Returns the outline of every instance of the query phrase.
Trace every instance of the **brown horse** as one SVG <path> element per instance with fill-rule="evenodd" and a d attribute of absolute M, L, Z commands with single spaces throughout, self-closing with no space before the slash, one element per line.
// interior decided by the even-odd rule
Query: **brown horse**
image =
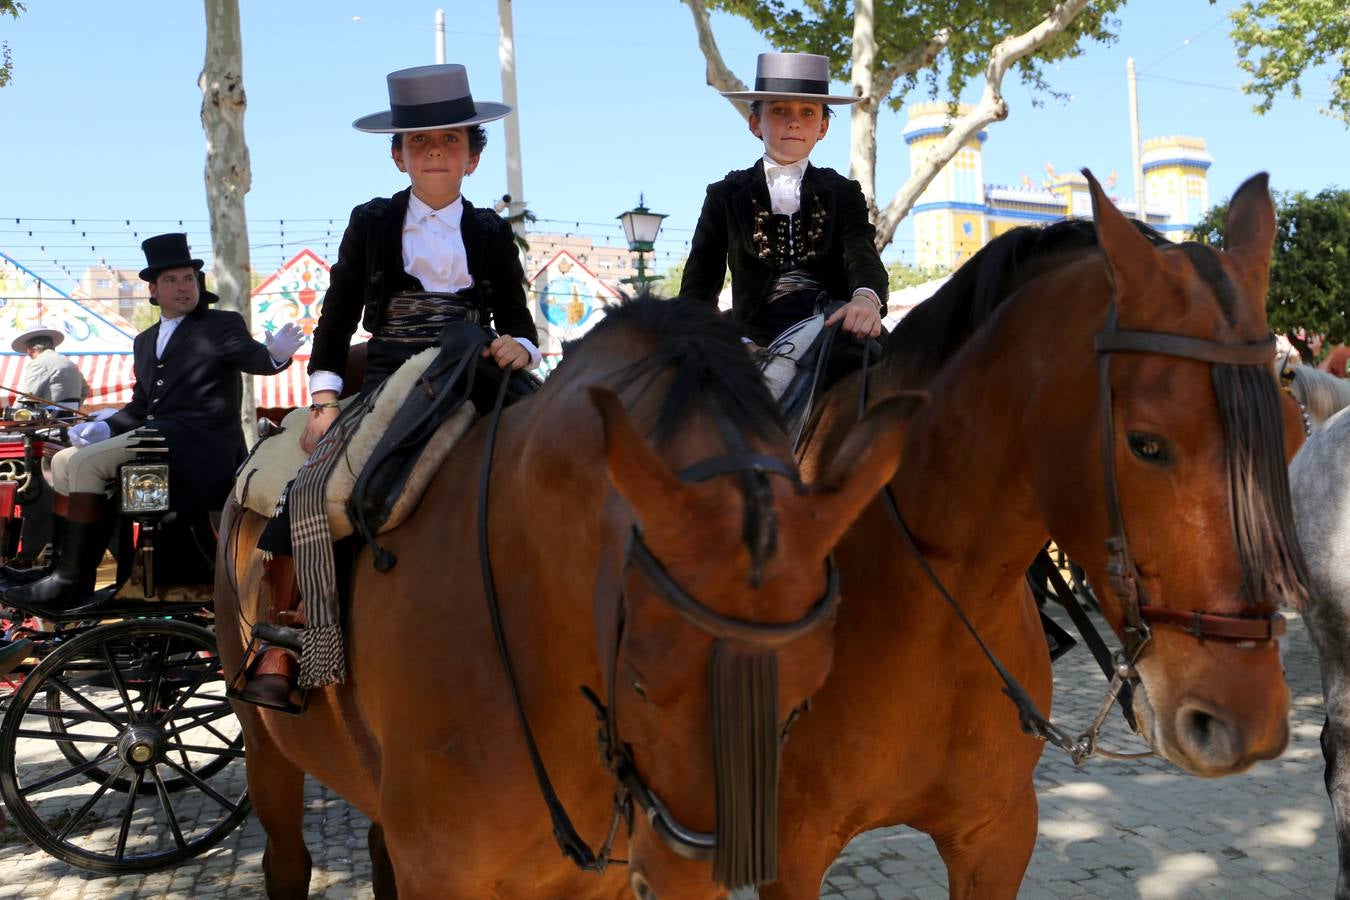
<path fill-rule="evenodd" d="M 732 328 L 711 309 L 649 299 L 620 306 L 576 346 L 538 394 L 506 409 L 494 434 L 482 419 L 452 452 L 409 522 L 381 538 L 399 564 L 377 573 L 366 550 L 354 562 L 346 623 L 349 676 L 345 684 L 311 693 L 307 710 L 296 718 L 241 704 L 251 799 L 268 836 L 264 867 L 269 897 L 304 897 L 311 863 L 301 835 L 302 781 L 306 772 L 334 788 L 370 818 L 377 895 L 405 897 L 611 897 L 627 890 L 627 871 L 582 872 L 560 854 L 523 735 L 522 714 L 575 831 L 597 844 L 613 824 L 615 780 L 596 752 L 596 713 L 577 689 L 587 685 L 607 700 L 611 764 L 644 807 L 637 829 L 658 829 L 686 852 L 713 857 L 719 879 L 732 886 L 772 877 L 778 741 L 790 713 L 816 691 L 831 666 L 834 580 L 828 557 L 837 539 L 896 468 L 909 398 L 874 411 L 813 489 L 803 486 L 771 400 Z M 249 623 L 263 616 L 266 600 L 256 542 L 264 521 L 234 506 L 223 523 L 216 614 L 223 662 L 237 665 Z M 490 565 L 520 705 L 498 652 L 479 568 L 475 515 L 485 448 L 493 457 L 488 498 Z M 705 867 L 694 876 L 706 893 L 714 890 Z M 639 897 L 663 890 L 638 880 Z"/>
<path fill-rule="evenodd" d="M 1095 220 L 1002 235 L 966 264 L 941 292 L 902 321 L 868 383 L 873 403 L 902 389 L 927 388 L 931 399 L 908 425 L 903 463 L 888 488 L 924 559 L 994 653 L 1046 714 L 1052 695 L 1047 645 L 1022 573 L 1049 536 L 1084 566 L 1134 667 L 1133 710 L 1153 751 L 1186 771 L 1207 777 L 1232 773 L 1281 753 L 1287 742 L 1288 694 L 1275 641 L 1277 603 L 1302 599 L 1305 581 L 1291 519 L 1285 464 L 1303 434 L 1292 401 L 1284 405 L 1269 364 L 1274 352 L 1263 308 L 1275 217 L 1263 175 L 1244 184 L 1231 203 L 1228 252 L 1152 239 L 1119 213 L 1090 178 Z M 1015 897 L 1037 837 L 1037 803 L 1031 775 L 1045 744 L 1024 733 L 1001 680 L 930 580 L 879 498 L 860 518 L 837 549 L 845 603 L 836 628 L 835 667 L 784 750 L 780 820 L 780 880 L 759 890 L 761 898 L 814 898 L 830 865 L 851 838 L 868 829 L 905 823 L 931 835 L 947 865 L 951 897 Z M 831 392 L 804 454 L 803 470 L 816 472 L 843 442 L 856 418 L 858 385 L 855 379 Z M 667 879 L 687 863 L 654 854 L 644 857 L 644 876 Z"/>

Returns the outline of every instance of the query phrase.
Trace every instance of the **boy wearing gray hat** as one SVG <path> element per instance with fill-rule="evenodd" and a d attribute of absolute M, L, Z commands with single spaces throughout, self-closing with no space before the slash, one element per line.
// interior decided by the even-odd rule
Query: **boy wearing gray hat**
<path fill-rule="evenodd" d="M 678 297 L 716 303 L 728 267 L 732 278 L 732 317 L 755 343 L 766 346 L 789 326 L 822 312 L 832 301 L 847 301 L 826 320 L 827 326 L 841 321 L 843 330 L 862 339 L 879 336 L 885 310 L 888 276 L 874 245 L 874 230 L 859 184 L 830 169 L 811 165 L 807 157 L 828 131 L 830 106 L 854 104 L 862 98 L 830 94 L 827 58 L 816 54 L 768 53 L 759 55 L 755 90 L 721 94 L 730 99 L 751 102 L 750 131 L 764 142 L 764 155 L 751 168 L 732 172 L 708 188 Z"/>
<path fill-rule="evenodd" d="M 476 169 L 487 139 L 482 124 L 506 117 L 512 110 L 502 103 L 473 100 L 464 65 L 440 64 L 400 70 L 387 75 L 390 109 L 357 119 L 352 126 L 362 132 L 392 134 L 391 156 L 398 169 L 409 176 L 411 186 L 387 198 L 377 198 L 354 208 L 344 234 L 316 328 L 310 365 L 311 413 L 301 444 L 309 452 L 336 419 L 350 341 L 360 320 L 371 334 L 362 392 L 370 392 L 415 353 L 435 345 L 441 328 L 450 320 L 469 318 L 487 328 L 490 320 L 500 334 L 489 353 L 503 370 L 533 367 L 540 362 L 537 331 L 525 298 L 525 279 L 510 226 L 491 209 L 477 209 L 461 195 L 462 180 Z"/>

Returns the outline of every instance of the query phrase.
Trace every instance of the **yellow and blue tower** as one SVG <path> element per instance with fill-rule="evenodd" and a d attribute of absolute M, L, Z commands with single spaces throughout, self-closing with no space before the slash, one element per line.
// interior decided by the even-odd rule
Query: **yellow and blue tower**
<path fill-rule="evenodd" d="M 982 131 L 967 142 L 931 182 L 911 211 L 919 265 L 953 266 L 973 255 L 992 237 L 987 228 L 982 146 L 988 134 Z M 951 121 L 949 104 L 940 102 L 931 102 L 911 106 L 903 135 L 908 146 L 911 172 L 923 163 L 933 149 L 948 133 Z M 963 105 L 957 109 L 958 115 L 965 115 L 971 108 Z"/>
<path fill-rule="evenodd" d="M 1202 138 L 1169 135 L 1144 141 L 1141 161 L 1144 174 L 1146 205 L 1150 212 L 1157 208 L 1165 210 L 1168 222 L 1155 225 L 1173 241 L 1188 240 L 1192 228 L 1209 208 L 1207 172 L 1213 161 Z"/>

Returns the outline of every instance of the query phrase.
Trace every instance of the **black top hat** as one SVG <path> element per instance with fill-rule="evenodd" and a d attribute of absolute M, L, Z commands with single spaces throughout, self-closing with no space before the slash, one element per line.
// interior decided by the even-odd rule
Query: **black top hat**
<path fill-rule="evenodd" d="M 154 282 L 160 273 L 167 269 L 190 266 L 199 271 L 203 268 L 203 260 L 192 258 L 185 233 L 170 233 L 150 237 L 143 241 L 141 245 L 146 257 L 147 266 L 139 271 L 139 277 L 146 282 Z"/>
<path fill-rule="evenodd" d="M 458 64 L 436 64 L 395 71 L 387 76 L 391 110 L 365 116 L 355 121 L 352 126 L 360 131 L 372 133 L 398 133 L 447 129 L 481 124 L 503 118 L 511 112 L 511 108 L 503 103 L 474 100 L 470 91 L 465 67 Z"/>

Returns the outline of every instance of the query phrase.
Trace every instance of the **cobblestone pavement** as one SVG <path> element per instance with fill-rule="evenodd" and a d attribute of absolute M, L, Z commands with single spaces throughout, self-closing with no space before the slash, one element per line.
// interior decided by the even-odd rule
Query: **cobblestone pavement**
<path fill-rule="evenodd" d="M 1161 763 L 1094 761 L 1079 771 L 1060 754 L 1047 751 L 1035 775 L 1041 801 L 1040 835 L 1021 895 L 1026 898 L 1330 897 L 1336 881 L 1336 846 L 1328 802 L 1323 791 L 1319 737 L 1323 713 L 1315 658 L 1300 621 L 1292 618 L 1287 663 L 1293 698 L 1292 742 L 1282 759 L 1260 764 L 1244 775 L 1213 781 L 1191 778 Z M 162 873 L 96 877 L 48 857 L 16 830 L 11 824 L 0 833 L 0 898 L 176 898 L 262 896 L 262 831 L 253 818 L 214 850 Z M 822 897 L 856 900 L 946 897 L 945 872 L 927 836 L 898 827 L 869 833 L 854 841 L 829 874 Z M 306 840 L 315 857 L 313 897 L 370 898 L 369 861 L 365 846 L 366 820 L 320 784 L 307 789 Z M 1100 696 L 1100 676 L 1086 651 L 1079 647 L 1056 665 L 1056 718 L 1076 727 L 1089 719 Z M 222 776 L 228 788 L 238 788 L 235 763 Z"/>

